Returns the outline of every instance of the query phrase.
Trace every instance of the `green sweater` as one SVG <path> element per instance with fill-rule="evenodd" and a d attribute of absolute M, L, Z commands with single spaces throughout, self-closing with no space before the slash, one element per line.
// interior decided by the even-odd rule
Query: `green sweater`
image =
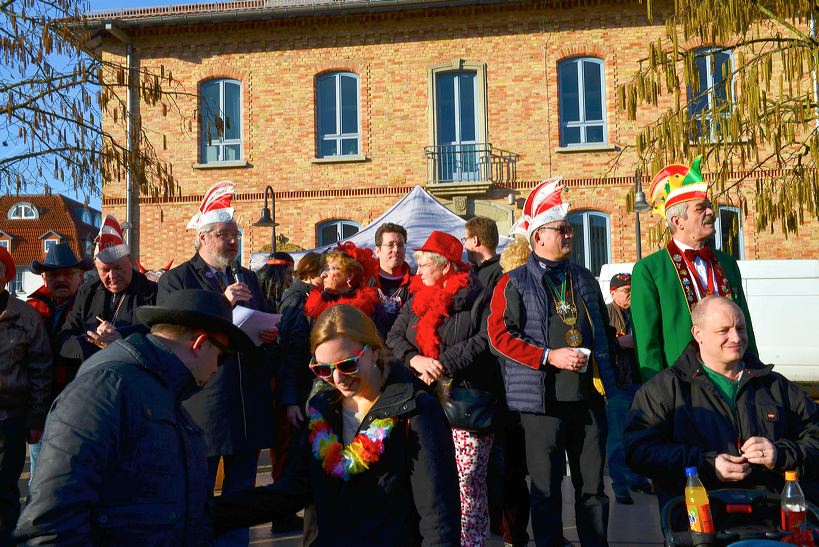
<path fill-rule="evenodd" d="M 641 376 L 644 382 L 657 373 L 673 364 L 681 354 L 686 345 L 693 339 L 691 332 L 692 323 L 690 311 L 675 267 L 667 249 L 663 248 L 638 262 L 633 268 L 631 307 L 634 330 L 635 345 Z M 741 282 L 741 276 L 735 258 L 715 249 L 715 254 L 726 275 L 733 292 L 733 300 L 742 309 L 745 316 L 748 336 L 748 350 L 758 355 L 750 316 Z"/>

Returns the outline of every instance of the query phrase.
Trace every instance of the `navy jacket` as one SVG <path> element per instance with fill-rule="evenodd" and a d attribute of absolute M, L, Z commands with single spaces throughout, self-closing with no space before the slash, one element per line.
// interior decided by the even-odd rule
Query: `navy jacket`
<path fill-rule="evenodd" d="M 193 377 L 183 363 L 154 336 L 135 334 L 124 340 L 118 340 L 85 362 L 76 377 L 55 401 L 48 416 L 37 468 L 31 487 L 29 500 L 19 520 L 16 535 L 27 544 L 168 546 L 201 545 L 210 540 L 210 524 L 206 509 L 208 501 L 207 466 L 202 433 L 179 403 L 197 390 Z"/>
<path fill-rule="evenodd" d="M 393 362 L 390 374 L 379 398 L 363 420 L 362 428 L 367 428 L 374 418 L 395 417 L 396 423 L 384 445 L 384 451 L 369 469 L 344 481 L 328 474 L 311 452 L 306 426 L 300 442 L 290 454 L 284 476 L 271 486 L 218 497 L 214 511 L 214 523 L 217 531 L 266 522 L 297 510 L 313 501 L 316 507 L 319 533 L 316 546 L 379 546 L 404 547 L 421 546 L 460 546 L 460 503 L 457 471 L 451 431 L 439 402 L 424 391 L 419 381 L 398 362 Z M 323 415 L 340 439 L 342 426 L 340 397 L 336 389 L 320 391 L 310 399 L 310 405 Z"/>
<path fill-rule="evenodd" d="M 501 360 L 508 409 L 522 412 L 543 413 L 545 409 L 547 390 L 554 387 L 547 384 L 550 372 L 549 365 L 544 365 L 544 354 L 548 337 L 548 306 L 551 297 L 545 287 L 543 279 L 545 271 L 531 252 L 527 263 L 503 275 L 495 288 L 491 303 L 487 329 L 492 350 Z M 616 382 L 611 363 L 613 343 L 609 335 L 609 324 L 607 310 L 597 281 L 588 269 L 569 262 L 565 266 L 574 281 L 574 285 L 587 309 L 593 335 L 591 371 L 601 379 L 607 397 L 616 392 Z"/>
<path fill-rule="evenodd" d="M 201 391 L 185 402 L 185 407 L 204 431 L 209 457 L 255 451 L 273 446 L 274 428 L 272 416 L 273 398 L 271 383 L 276 346 L 267 348 L 263 347 L 249 353 L 240 353 L 224 362 L 217 373 Z M 166 272 L 160 279 L 157 305 L 163 305 L 164 300 L 172 291 L 182 289 L 202 289 L 221 293 L 209 267 L 197 253 L 188 261 Z M 245 283 L 249 286 L 254 297 L 239 305 L 261 311 L 268 311 L 266 302 L 262 294 L 255 273 L 245 268 L 241 268 Z"/>

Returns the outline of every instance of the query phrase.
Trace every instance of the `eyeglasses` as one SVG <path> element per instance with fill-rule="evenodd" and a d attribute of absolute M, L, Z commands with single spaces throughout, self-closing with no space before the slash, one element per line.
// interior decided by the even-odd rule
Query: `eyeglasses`
<path fill-rule="evenodd" d="M 464 244 L 469 240 L 476 236 L 466 236 L 468 237 L 464 237 L 460 238 L 461 243 Z"/>
<path fill-rule="evenodd" d="M 238 240 L 239 236 L 238 232 L 230 232 L 216 231 L 212 232 L 215 236 L 221 239 L 234 240 Z"/>
<path fill-rule="evenodd" d="M 218 359 L 218 366 L 222 366 L 227 359 L 228 358 L 235 353 L 232 349 L 227 346 L 214 337 L 211 336 L 207 336 L 207 340 L 214 346 L 222 352 Z"/>
<path fill-rule="evenodd" d="M 357 374 L 359 371 L 359 366 L 358 362 L 368 347 L 366 344 L 357 355 L 340 360 L 334 363 L 320 363 L 316 361 L 315 354 L 311 359 L 309 366 L 311 370 L 317 377 L 326 379 L 331 377 L 335 368 L 341 373 L 350 376 Z"/>
<path fill-rule="evenodd" d="M 400 250 L 406 248 L 406 244 L 404 243 L 396 243 L 392 243 L 382 244 L 381 247 L 383 247 L 387 248 L 391 250 L 396 248 Z"/>
<path fill-rule="evenodd" d="M 545 229 L 552 230 L 557 232 L 561 235 L 564 236 L 568 235 L 572 235 L 574 231 L 573 227 L 570 225 L 561 225 L 559 226 L 544 226 L 538 229 Z"/>

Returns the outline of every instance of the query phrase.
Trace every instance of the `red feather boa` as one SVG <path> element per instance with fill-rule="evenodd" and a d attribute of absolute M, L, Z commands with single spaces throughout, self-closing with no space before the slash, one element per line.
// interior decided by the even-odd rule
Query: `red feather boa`
<path fill-rule="evenodd" d="M 412 310 L 419 318 L 416 328 L 416 338 L 419 349 L 424 356 L 436 359 L 440 356 L 440 339 L 437 330 L 444 318 L 450 315 L 450 309 L 455 293 L 469 285 L 469 272 L 464 271 L 453 274 L 441 279 L 440 285 L 430 286 L 424 285 L 420 276 L 414 276 L 410 282 L 409 289 L 413 296 Z"/>
<path fill-rule="evenodd" d="M 373 317 L 378 303 L 380 299 L 375 289 L 368 286 L 361 286 L 350 293 L 340 295 L 336 298 L 328 299 L 324 298 L 322 290 L 318 288 L 314 288 L 310 293 L 305 304 L 305 315 L 315 320 L 323 312 L 333 306 L 340 304 L 347 304 L 356 308 L 369 317 Z"/>

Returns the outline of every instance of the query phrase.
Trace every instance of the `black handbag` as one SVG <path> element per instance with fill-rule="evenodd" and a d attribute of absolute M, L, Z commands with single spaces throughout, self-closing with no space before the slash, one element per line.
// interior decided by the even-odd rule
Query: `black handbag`
<path fill-rule="evenodd" d="M 487 432 L 492 429 L 497 411 L 497 401 L 494 395 L 485 391 L 469 388 L 456 387 L 439 391 L 439 396 L 446 415 L 451 427 L 479 433 Z M 448 396 L 442 392 L 448 391 Z"/>

